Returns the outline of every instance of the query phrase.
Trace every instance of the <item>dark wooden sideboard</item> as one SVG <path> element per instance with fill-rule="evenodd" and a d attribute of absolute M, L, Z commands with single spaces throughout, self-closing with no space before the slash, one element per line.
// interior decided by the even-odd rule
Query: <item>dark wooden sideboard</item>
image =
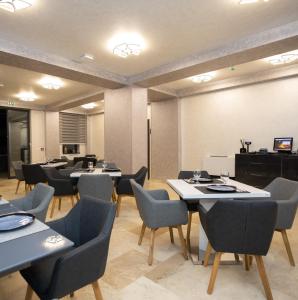
<path fill-rule="evenodd" d="M 298 180 L 298 155 L 290 154 L 268 153 L 264 154 L 258 153 L 246 153 L 242 154 L 235 154 L 235 174 L 236 180 L 256 187 L 263 188 L 271 182 L 274 178 L 278 177 L 282 177 L 293 180 Z"/>

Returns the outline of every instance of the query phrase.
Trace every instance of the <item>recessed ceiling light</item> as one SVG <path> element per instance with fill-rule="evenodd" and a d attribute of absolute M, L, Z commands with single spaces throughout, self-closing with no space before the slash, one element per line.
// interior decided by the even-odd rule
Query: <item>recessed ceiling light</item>
<path fill-rule="evenodd" d="M 260 0 L 243 0 L 239 0 L 239 4 L 250 4 L 260 2 Z M 269 2 L 269 0 L 261 0 L 261 1 L 265 2 Z"/>
<path fill-rule="evenodd" d="M 45 76 L 38 82 L 41 86 L 47 89 L 52 89 L 57 90 L 61 88 L 64 84 L 63 82 L 60 78 L 51 76 Z"/>
<path fill-rule="evenodd" d="M 30 102 L 34 101 L 39 97 L 33 92 L 22 92 L 16 95 L 16 97 L 20 100 Z"/>
<path fill-rule="evenodd" d="M 109 50 L 114 54 L 123 58 L 134 55 L 135 56 L 139 55 L 145 48 L 145 44 L 144 40 L 138 33 L 132 32 L 128 32 L 126 33 L 119 33 L 109 40 L 108 45 Z"/>
<path fill-rule="evenodd" d="M 215 77 L 216 72 L 214 70 L 213 72 L 209 72 L 207 73 L 201 74 L 191 77 L 191 80 L 196 83 L 200 83 L 207 82 L 211 80 Z"/>
<path fill-rule="evenodd" d="M 0 87 L 4 87 L 4 84 L 2 83 L 0 83 Z"/>
<path fill-rule="evenodd" d="M 0 0 L 0 8 L 1 8 L 10 12 L 15 12 L 15 11 L 27 8 L 33 5 L 35 1 L 36 0 Z"/>
<path fill-rule="evenodd" d="M 85 109 L 92 109 L 98 106 L 97 105 L 97 104 L 93 102 L 91 103 L 90 103 L 82 105 L 80 106 L 83 107 Z"/>
<path fill-rule="evenodd" d="M 264 59 L 265 61 L 270 63 L 274 65 L 278 65 L 283 64 L 290 63 L 298 59 L 298 51 L 296 50 L 297 51 L 293 51 L 282 54 L 269 57 Z"/>

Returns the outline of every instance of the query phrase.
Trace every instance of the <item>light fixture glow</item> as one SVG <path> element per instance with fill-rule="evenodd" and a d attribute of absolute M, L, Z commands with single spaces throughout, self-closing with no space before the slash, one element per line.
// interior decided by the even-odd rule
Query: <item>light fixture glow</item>
<path fill-rule="evenodd" d="M 216 72 L 214 70 L 213 72 L 209 72 L 207 73 L 201 74 L 191 77 L 191 80 L 196 83 L 200 83 L 207 82 L 211 80 L 215 77 Z"/>
<path fill-rule="evenodd" d="M 97 104 L 93 102 L 92 103 L 88 103 L 80 106 L 83 107 L 85 109 L 93 109 L 98 106 L 97 105 Z"/>
<path fill-rule="evenodd" d="M 30 102 L 34 101 L 39 97 L 33 92 L 22 92 L 16 95 L 16 96 L 19 100 L 24 101 Z"/>
<path fill-rule="evenodd" d="M 109 50 L 114 54 L 120 57 L 125 58 L 132 55 L 137 56 L 145 49 L 145 43 L 143 38 L 138 34 L 134 32 L 128 32 L 126 33 L 120 33 L 116 35 L 111 39 L 109 40 L 108 45 Z"/>
<path fill-rule="evenodd" d="M 260 2 L 260 0 L 239 0 L 239 4 L 250 4 Z M 269 0 L 263 0 L 263 2 L 269 2 Z"/>
<path fill-rule="evenodd" d="M 45 76 L 38 82 L 41 86 L 47 89 L 52 89 L 57 90 L 61 88 L 64 84 L 62 80 L 60 78 L 56 77 L 49 76 Z"/>
<path fill-rule="evenodd" d="M 24 9 L 30 7 L 34 4 L 35 0 L 0 0 L 0 8 L 1 8 L 10 12 L 14 12 L 18 10 Z"/>
<path fill-rule="evenodd" d="M 94 60 L 94 55 L 87 53 L 84 54 L 80 57 L 83 59 L 91 60 Z"/>
<path fill-rule="evenodd" d="M 298 51 L 296 50 L 297 51 L 293 51 L 282 54 L 269 57 L 264 59 L 265 61 L 270 63 L 274 65 L 278 65 L 290 63 L 298 59 Z"/>

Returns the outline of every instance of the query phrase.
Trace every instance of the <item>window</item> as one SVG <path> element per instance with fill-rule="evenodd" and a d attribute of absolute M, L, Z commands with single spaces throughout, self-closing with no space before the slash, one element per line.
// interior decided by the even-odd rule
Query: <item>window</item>
<path fill-rule="evenodd" d="M 87 116 L 85 115 L 69 113 L 64 113 L 60 112 L 59 115 L 60 138 L 60 143 L 70 143 L 75 144 L 82 143 L 86 143 L 87 139 Z"/>

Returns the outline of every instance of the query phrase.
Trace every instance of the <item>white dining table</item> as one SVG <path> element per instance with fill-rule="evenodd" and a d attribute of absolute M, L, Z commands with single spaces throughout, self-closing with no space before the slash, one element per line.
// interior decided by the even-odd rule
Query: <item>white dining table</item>
<path fill-rule="evenodd" d="M 41 164 L 41 167 L 44 168 L 57 168 L 65 166 L 69 163 L 66 162 L 57 162 L 53 163 Z"/>
<path fill-rule="evenodd" d="M 73 178 L 78 178 L 82 175 L 91 175 L 89 176 L 96 175 L 101 175 L 106 174 L 112 177 L 120 177 L 122 176 L 122 172 L 121 171 L 117 172 L 103 172 L 103 169 L 101 168 L 94 168 L 92 172 L 84 171 L 76 171 L 70 174 L 70 177 Z"/>
<path fill-rule="evenodd" d="M 196 199 L 204 207 L 208 210 L 215 204 L 217 200 L 224 199 L 230 199 L 231 201 L 234 199 L 245 199 L 268 198 L 271 196 L 269 192 L 263 190 L 231 179 L 226 179 L 224 184 L 231 185 L 236 187 L 236 192 L 210 192 L 205 188 L 210 184 L 214 183 L 199 183 L 193 184 L 186 181 L 182 179 L 168 179 L 167 182 L 170 187 L 180 196 L 183 201 L 188 201 L 193 203 Z M 207 247 L 208 241 L 207 237 L 201 225 L 199 225 L 199 254 L 198 252 L 199 261 L 204 255 L 204 253 Z M 219 182 L 218 184 L 223 184 L 223 182 Z"/>

